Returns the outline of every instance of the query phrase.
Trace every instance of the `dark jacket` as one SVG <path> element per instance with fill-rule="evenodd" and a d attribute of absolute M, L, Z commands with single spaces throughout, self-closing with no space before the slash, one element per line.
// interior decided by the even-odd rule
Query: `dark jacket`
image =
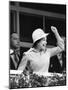
<path fill-rule="evenodd" d="M 63 63 L 62 66 L 61 66 L 57 57 L 58 56 L 53 56 L 50 60 L 49 72 L 51 72 L 62 73 L 63 71 L 66 67 L 66 58 L 64 57 L 64 53 L 61 55 L 63 56 L 62 59 Z"/>

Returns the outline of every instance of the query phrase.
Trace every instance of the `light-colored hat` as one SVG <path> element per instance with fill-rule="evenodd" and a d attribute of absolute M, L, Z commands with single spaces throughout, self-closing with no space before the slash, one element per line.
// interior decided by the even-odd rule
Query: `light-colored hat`
<path fill-rule="evenodd" d="M 43 38 L 47 38 L 45 37 L 50 33 L 46 33 L 40 28 L 36 29 L 32 34 L 33 43 L 34 43 L 39 40 Z"/>

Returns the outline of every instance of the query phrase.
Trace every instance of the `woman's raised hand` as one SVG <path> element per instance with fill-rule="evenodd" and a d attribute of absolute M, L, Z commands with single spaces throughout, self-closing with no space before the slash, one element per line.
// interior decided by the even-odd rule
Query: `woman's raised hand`
<path fill-rule="evenodd" d="M 51 29 L 53 33 L 56 33 L 57 32 L 57 28 L 55 26 L 51 26 Z"/>

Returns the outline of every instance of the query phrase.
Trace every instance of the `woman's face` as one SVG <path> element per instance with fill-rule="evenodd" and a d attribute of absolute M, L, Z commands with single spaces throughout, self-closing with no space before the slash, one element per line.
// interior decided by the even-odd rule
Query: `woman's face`
<path fill-rule="evenodd" d="M 47 38 L 42 38 L 38 44 L 38 49 L 42 50 L 40 51 L 46 50 Z"/>

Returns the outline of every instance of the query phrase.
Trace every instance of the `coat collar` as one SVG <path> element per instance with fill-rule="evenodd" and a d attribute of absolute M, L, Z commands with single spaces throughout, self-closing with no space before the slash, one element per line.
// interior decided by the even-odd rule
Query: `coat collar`
<path fill-rule="evenodd" d="M 10 49 L 10 54 L 13 54 L 14 52 L 14 50 L 12 49 Z"/>

